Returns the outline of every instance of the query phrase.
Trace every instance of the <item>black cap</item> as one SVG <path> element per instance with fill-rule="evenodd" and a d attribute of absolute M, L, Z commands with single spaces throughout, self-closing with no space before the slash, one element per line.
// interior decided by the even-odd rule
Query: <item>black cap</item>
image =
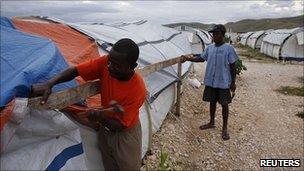
<path fill-rule="evenodd" d="M 222 32 L 224 35 L 226 33 L 226 29 L 224 25 L 220 24 L 216 24 L 218 25 L 214 25 L 213 28 L 208 32 Z"/>

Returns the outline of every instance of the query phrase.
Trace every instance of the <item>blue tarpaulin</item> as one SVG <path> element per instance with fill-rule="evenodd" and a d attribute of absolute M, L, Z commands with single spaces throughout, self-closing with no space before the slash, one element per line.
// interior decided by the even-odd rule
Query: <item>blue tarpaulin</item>
<path fill-rule="evenodd" d="M 5 17 L 2 17 L 1 15 L 0 21 L 0 25 L 3 26 L 4 26 L 15 29 L 14 25 L 13 25 L 11 20 Z"/>
<path fill-rule="evenodd" d="M 1 73 L 0 77 L 1 81 L 0 92 L 1 92 L 0 107 L 4 106 L 18 94 L 18 96 L 28 96 L 28 91 L 31 85 L 35 83 L 44 82 L 50 79 L 58 73 L 69 66 L 58 49 L 51 41 L 40 37 L 24 33 L 14 29 L 7 24 L 7 19 L 1 17 Z M 73 87 L 77 85 L 75 80 L 54 86 L 53 91 L 57 91 L 71 87 Z M 9 27 L 5 26 L 6 23 Z"/>

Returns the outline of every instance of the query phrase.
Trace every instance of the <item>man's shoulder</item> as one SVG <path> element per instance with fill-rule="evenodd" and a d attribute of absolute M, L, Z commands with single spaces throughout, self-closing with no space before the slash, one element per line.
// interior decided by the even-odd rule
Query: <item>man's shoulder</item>
<path fill-rule="evenodd" d="M 108 55 L 101 55 L 103 56 L 99 56 L 95 58 L 95 61 L 99 63 L 98 64 L 103 66 L 106 65 L 107 65 L 108 61 Z"/>
<path fill-rule="evenodd" d="M 216 47 L 215 46 L 215 44 L 214 43 L 209 45 L 205 48 L 208 49 Z"/>
<path fill-rule="evenodd" d="M 128 94 L 130 95 L 127 97 L 131 99 L 129 100 L 135 100 L 133 99 L 141 100 L 145 99 L 147 92 L 146 86 L 145 85 L 144 80 L 140 74 L 139 73 L 135 73 L 132 79 L 129 83 L 129 89 Z"/>
<path fill-rule="evenodd" d="M 234 47 L 231 45 L 227 43 L 226 44 L 225 42 L 224 47 L 230 50 L 234 50 Z"/>
<path fill-rule="evenodd" d="M 135 72 L 134 78 L 135 76 L 134 80 L 135 78 L 135 85 L 137 86 L 134 86 L 138 88 L 137 89 L 144 91 L 146 91 L 146 86 L 143 78 L 140 74 Z"/>
<path fill-rule="evenodd" d="M 143 77 L 138 73 L 136 71 L 134 77 L 136 78 L 134 78 L 136 83 L 144 86 L 145 85 Z"/>

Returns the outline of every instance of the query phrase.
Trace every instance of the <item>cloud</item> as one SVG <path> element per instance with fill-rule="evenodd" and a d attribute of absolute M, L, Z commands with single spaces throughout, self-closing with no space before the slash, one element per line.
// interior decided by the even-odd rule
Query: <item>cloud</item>
<path fill-rule="evenodd" d="M 77 22 L 83 20 L 87 20 L 83 16 L 87 14 L 92 14 L 97 13 L 101 14 L 106 13 L 116 13 L 120 12 L 119 9 L 115 8 L 111 6 L 106 6 L 98 2 L 88 1 L 76 1 L 72 2 L 64 1 L 28 1 L 24 2 L 20 1 L 1 1 L 1 15 L 10 17 L 15 16 L 26 16 L 35 15 L 50 16 L 55 17 L 72 22 Z"/>
<path fill-rule="evenodd" d="M 295 3 L 295 1 L 288 0 L 286 1 L 287 0 L 283 1 L 268 0 L 265 2 L 266 5 L 276 7 L 292 7 Z"/>
<path fill-rule="evenodd" d="M 191 22 L 214 23 L 220 23 L 233 22 L 244 19 L 272 18 L 283 17 L 289 17 L 303 14 L 303 1 L 273 1 L 246 1 L 246 4 L 242 1 L 156 1 L 75 1 L 5 1 L 1 1 L 1 15 L 10 17 L 15 16 L 44 15 L 59 18 L 69 22 L 85 22 L 89 21 L 108 22 L 120 20 L 121 21 L 125 20 L 125 21 L 145 19 L 158 23 L 163 24 L 178 22 Z"/>

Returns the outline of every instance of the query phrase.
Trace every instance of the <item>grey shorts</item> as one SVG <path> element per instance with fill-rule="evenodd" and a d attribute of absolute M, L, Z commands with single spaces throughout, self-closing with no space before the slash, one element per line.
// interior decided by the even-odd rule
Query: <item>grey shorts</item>
<path fill-rule="evenodd" d="M 204 90 L 203 97 L 203 101 L 214 102 L 218 102 L 223 105 L 231 103 L 232 99 L 230 91 L 230 89 L 225 89 L 215 88 L 207 86 L 206 85 Z"/>

